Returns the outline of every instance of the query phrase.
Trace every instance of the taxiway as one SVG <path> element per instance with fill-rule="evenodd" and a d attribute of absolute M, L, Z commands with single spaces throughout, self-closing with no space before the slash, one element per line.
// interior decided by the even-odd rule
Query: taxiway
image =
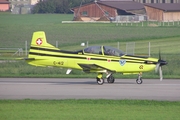
<path fill-rule="evenodd" d="M 97 84 L 95 79 L 90 79 L 82 78 L 80 79 L 62 78 L 10 78 L 0 78 L 0 99 L 131 99 L 154 100 L 158 100 L 179 101 L 180 99 L 180 80 L 174 79 L 166 79 L 162 81 L 160 81 L 157 79 L 145 79 L 143 80 L 143 84 L 140 85 L 136 84 L 135 80 L 131 79 L 116 79 L 116 80 L 114 84 L 110 84 L 106 82 L 102 85 Z"/>

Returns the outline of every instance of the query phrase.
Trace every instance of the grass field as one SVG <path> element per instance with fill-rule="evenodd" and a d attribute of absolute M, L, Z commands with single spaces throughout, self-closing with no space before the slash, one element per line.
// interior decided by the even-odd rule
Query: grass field
<path fill-rule="evenodd" d="M 14 15 L 5 14 L 1 15 L 0 32 L 0 40 L 1 42 L 0 47 L 20 47 L 24 48 L 24 43 L 27 39 L 28 43 L 30 43 L 33 31 L 37 31 L 42 30 L 46 32 L 47 36 L 47 38 L 50 43 L 55 45 L 55 42 L 58 41 L 59 43 L 59 47 L 76 45 L 80 45 L 81 42 L 84 42 L 89 41 L 89 44 L 106 44 L 114 42 L 127 42 L 143 40 L 148 40 L 160 38 L 179 37 L 180 35 L 180 26 L 158 27 L 145 27 L 137 26 L 139 27 L 123 26 L 115 26 L 117 25 L 113 23 L 111 24 L 103 24 L 101 23 L 97 24 L 93 23 L 85 24 L 64 24 L 60 23 L 64 20 L 69 20 L 70 22 L 73 18 L 73 15 L 46 14 L 36 15 Z"/>
<path fill-rule="evenodd" d="M 119 45 L 118 47 L 124 51 L 126 51 L 126 43 L 135 42 L 135 48 L 134 53 L 140 55 L 148 55 L 148 47 L 149 41 L 151 44 L 151 57 L 158 57 L 159 49 L 161 50 L 162 58 L 168 61 L 168 65 L 163 68 L 164 78 L 180 78 L 180 73 L 179 69 L 180 59 L 180 25 L 170 26 L 152 27 L 146 26 L 142 27 L 140 22 L 138 26 L 130 26 L 120 25 L 116 26 L 116 23 L 97 23 L 89 23 L 67 24 L 62 24 L 62 21 L 70 21 L 73 19 L 73 15 L 61 14 L 45 14 L 23 15 L 1 14 L 0 15 L 1 20 L 0 25 L 0 48 L 21 48 L 25 49 L 25 41 L 27 41 L 29 47 L 33 31 L 37 31 L 42 30 L 46 32 L 48 42 L 56 46 L 56 41 L 58 41 L 58 46 L 60 49 L 71 50 L 75 50 L 84 49 L 80 45 L 80 43 L 88 41 L 89 45 L 110 45 L 116 48 L 119 41 Z M 68 77 L 64 75 L 65 70 L 56 68 L 52 69 L 42 68 L 38 68 L 30 66 L 25 63 L 21 62 L 7 62 L 0 65 L 0 77 L 10 77 L 15 76 L 19 77 L 24 76 L 29 76 L 62 77 Z M 0 59 L 13 59 L 19 56 L 12 56 L 13 53 L 4 53 L 0 49 Z M 91 74 L 85 75 L 81 72 L 77 71 L 73 71 L 71 76 L 78 75 L 86 77 L 91 77 Z M 157 74 L 154 75 L 154 71 L 147 74 L 150 78 L 158 78 Z M 120 74 L 115 77 L 122 77 Z"/>
<path fill-rule="evenodd" d="M 180 116 L 179 111 L 180 113 L 180 102 L 157 101 L 137 100 L 0 100 L 0 116 L 1 120 L 38 120 L 36 119 L 53 120 L 57 119 L 66 120 L 117 120 L 121 119 L 126 120 L 145 120 L 143 119 L 150 120 L 179 120 Z"/>

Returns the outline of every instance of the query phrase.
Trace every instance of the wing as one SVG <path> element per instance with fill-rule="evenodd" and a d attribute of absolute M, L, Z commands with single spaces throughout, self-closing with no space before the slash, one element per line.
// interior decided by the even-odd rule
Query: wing
<path fill-rule="evenodd" d="M 103 72 L 101 73 L 110 72 L 116 72 L 116 71 L 109 69 L 105 67 L 99 66 L 101 65 L 93 64 L 82 64 L 78 63 L 78 65 L 82 68 L 84 72 Z"/>

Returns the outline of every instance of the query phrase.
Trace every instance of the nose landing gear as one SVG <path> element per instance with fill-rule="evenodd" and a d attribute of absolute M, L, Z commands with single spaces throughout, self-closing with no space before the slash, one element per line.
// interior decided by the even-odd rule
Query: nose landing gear
<path fill-rule="evenodd" d="M 138 75 L 138 77 L 136 81 L 137 84 L 142 84 L 143 80 L 142 82 L 142 74 L 141 71 Z"/>

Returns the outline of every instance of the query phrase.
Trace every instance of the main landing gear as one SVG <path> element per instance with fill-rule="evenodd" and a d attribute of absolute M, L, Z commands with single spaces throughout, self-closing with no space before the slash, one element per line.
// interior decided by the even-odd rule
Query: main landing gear
<path fill-rule="evenodd" d="M 97 79 L 97 83 L 100 85 L 104 84 L 103 73 L 98 73 L 98 75 L 96 79 Z M 109 74 L 105 77 L 107 78 L 107 82 L 110 83 L 114 83 L 115 79 L 112 74 Z M 138 84 L 142 84 L 143 83 L 142 79 L 142 75 L 141 71 L 138 75 L 138 79 L 137 77 L 136 82 Z"/>
<path fill-rule="evenodd" d="M 104 79 L 102 78 L 103 74 L 104 73 L 98 73 L 98 75 L 96 79 L 97 79 L 97 83 L 100 85 L 102 85 L 104 83 Z"/>
<path fill-rule="evenodd" d="M 103 74 L 104 73 L 98 73 L 98 75 L 96 79 L 97 79 L 97 83 L 100 85 L 102 85 L 104 83 L 104 79 L 102 78 Z M 114 83 L 115 79 L 112 75 L 113 74 L 111 74 L 107 75 L 106 79 L 107 77 L 107 82 L 110 83 Z"/>
<path fill-rule="evenodd" d="M 107 78 L 107 82 L 110 83 L 114 83 L 115 79 L 112 75 L 112 74 L 108 77 Z"/>

